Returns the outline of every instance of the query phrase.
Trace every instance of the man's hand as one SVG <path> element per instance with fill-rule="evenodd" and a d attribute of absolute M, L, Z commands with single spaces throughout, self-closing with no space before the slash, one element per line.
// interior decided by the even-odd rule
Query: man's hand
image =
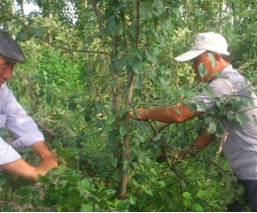
<path fill-rule="evenodd" d="M 54 156 L 52 152 L 51 152 L 43 141 L 38 141 L 40 142 L 35 143 L 32 147 L 35 152 L 40 158 L 42 160 L 42 164 L 45 163 L 53 164 L 56 167 L 58 167 L 58 158 Z"/>
<path fill-rule="evenodd" d="M 57 168 L 58 166 L 57 161 L 51 160 L 43 162 L 42 163 L 34 167 L 35 168 L 36 178 L 37 176 L 36 181 L 37 179 L 39 174 L 40 175 L 45 176 L 48 171 L 54 168 Z"/>
<path fill-rule="evenodd" d="M 59 158 L 54 156 L 50 156 L 52 157 L 48 157 L 43 159 L 41 164 L 47 164 L 51 165 L 55 168 L 56 167 L 58 167 L 58 162 Z"/>
<path fill-rule="evenodd" d="M 38 175 L 42 175 L 43 176 L 50 170 L 57 167 L 57 163 L 56 163 L 53 161 L 42 162 L 42 163 L 37 166 L 33 166 L 28 163 L 22 159 L 21 158 L 17 160 L 10 163 L 5 164 L 0 166 L 0 168 L 1 168 L 9 172 L 30 180 L 37 181 Z"/>
<path fill-rule="evenodd" d="M 136 120 L 145 121 L 147 121 L 149 119 L 148 116 L 148 110 L 141 108 L 139 108 L 137 109 L 131 113 L 131 117 Z"/>

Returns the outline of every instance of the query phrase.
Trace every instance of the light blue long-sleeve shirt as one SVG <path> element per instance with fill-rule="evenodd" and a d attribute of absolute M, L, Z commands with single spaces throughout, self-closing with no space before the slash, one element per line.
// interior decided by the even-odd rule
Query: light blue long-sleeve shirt
<path fill-rule="evenodd" d="M 0 165 L 10 163 L 22 157 L 19 154 L 16 149 L 30 146 L 39 141 L 44 141 L 44 137 L 42 133 L 38 128 L 38 127 L 32 118 L 28 116 L 23 108 L 17 101 L 11 90 L 10 90 L 6 84 L 3 84 L 0 88 L 0 128 L 4 128 L 7 127 L 13 134 L 16 139 L 10 144 L 4 141 L 0 134 Z"/>

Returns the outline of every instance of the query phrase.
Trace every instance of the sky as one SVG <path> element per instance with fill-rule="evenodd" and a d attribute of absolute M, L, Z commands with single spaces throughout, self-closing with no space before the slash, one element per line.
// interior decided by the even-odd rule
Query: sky
<path fill-rule="evenodd" d="M 25 15 L 27 15 L 31 12 L 34 11 L 39 12 L 39 7 L 34 4 L 30 3 L 30 4 L 24 2 L 24 11 Z M 70 5 L 71 13 L 71 17 L 74 23 L 76 22 L 76 19 L 74 15 L 74 9 L 71 4 L 68 5 Z M 20 9 L 16 1 L 15 0 L 15 4 L 16 10 L 19 9 Z M 67 2 L 69 3 L 71 2 Z"/>
<path fill-rule="evenodd" d="M 30 4 L 26 3 L 24 3 L 24 12 L 26 15 L 33 11 L 39 11 L 39 8 L 35 5 L 31 3 Z M 17 1 L 15 5 L 16 9 L 18 9 L 19 5 L 18 7 Z"/>

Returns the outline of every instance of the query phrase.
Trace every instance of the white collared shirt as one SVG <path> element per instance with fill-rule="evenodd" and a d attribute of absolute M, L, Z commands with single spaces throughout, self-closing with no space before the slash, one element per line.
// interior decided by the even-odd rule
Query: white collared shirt
<path fill-rule="evenodd" d="M 13 134 L 16 140 L 11 143 L 11 145 L 4 141 L 0 134 L 0 165 L 12 162 L 22 157 L 19 154 L 16 149 L 30 146 L 39 141 L 44 141 L 44 137 L 42 133 L 38 128 L 36 124 L 32 118 L 26 114 L 25 110 L 22 107 L 17 101 L 11 90 L 10 90 L 6 84 L 3 84 L 0 88 L 0 128 L 4 128 L 7 127 Z"/>

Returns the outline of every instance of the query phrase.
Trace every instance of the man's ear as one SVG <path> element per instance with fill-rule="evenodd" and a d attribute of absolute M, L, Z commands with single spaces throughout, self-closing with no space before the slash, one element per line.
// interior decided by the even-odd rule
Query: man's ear
<path fill-rule="evenodd" d="M 220 61 L 222 58 L 220 54 L 218 53 L 214 53 L 214 57 L 216 61 Z"/>

